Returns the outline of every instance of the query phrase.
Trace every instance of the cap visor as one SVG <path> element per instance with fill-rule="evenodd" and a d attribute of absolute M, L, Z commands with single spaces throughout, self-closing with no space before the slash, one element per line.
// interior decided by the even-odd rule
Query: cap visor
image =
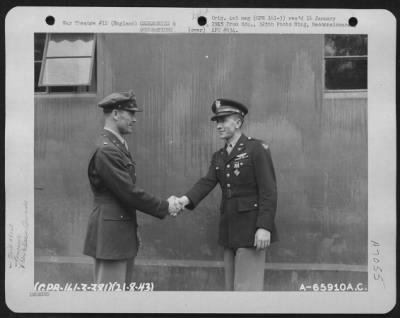
<path fill-rule="evenodd" d="M 134 108 L 132 109 L 122 109 L 130 112 L 142 112 L 143 110 L 138 108 Z"/>
<path fill-rule="evenodd" d="M 228 116 L 234 114 L 238 114 L 234 112 L 222 112 L 218 114 L 217 114 L 212 117 L 211 116 L 211 121 L 214 121 L 218 119 L 219 118 Z"/>

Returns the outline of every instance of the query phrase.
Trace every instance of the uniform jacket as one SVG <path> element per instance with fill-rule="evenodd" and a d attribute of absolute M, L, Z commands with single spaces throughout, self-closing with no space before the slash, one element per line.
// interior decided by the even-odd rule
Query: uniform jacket
<path fill-rule="evenodd" d="M 115 260 L 132 258 L 136 256 L 138 247 L 136 209 L 159 218 L 164 218 L 168 213 L 168 202 L 160 199 L 144 191 L 136 186 L 135 162 L 125 147 L 112 132 L 105 130 L 96 143 L 96 149 L 89 162 L 88 171 L 89 180 L 94 197 L 93 209 L 90 215 L 84 246 L 84 254 L 100 259 L 111 259 Z"/>
<path fill-rule="evenodd" d="M 221 149 L 213 154 L 208 173 L 195 184 L 186 194 L 190 201 L 188 208 L 193 210 L 206 195 L 219 183 L 222 190 L 222 200 L 220 208 L 221 213 L 219 229 L 219 242 L 222 246 L 231 248 L 252 247 L 254 243 L 254 237 L 257 228 L 263 228 L 271 231 L 271 241 L 277 241 L 277 233 L 274 220 L 276 212 L 277 200 L 276 178 L 269 148 L 259 140 L 242 135 L 228 156 L 226 149 Z"/>

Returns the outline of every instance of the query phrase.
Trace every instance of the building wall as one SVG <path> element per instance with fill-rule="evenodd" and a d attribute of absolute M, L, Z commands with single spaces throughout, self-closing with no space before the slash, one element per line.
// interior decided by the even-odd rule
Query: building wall
<path fill-rule="evenodd" d="M 270 145 L 277 175 L 278 189 L 277 225 L 281 239 L 267 251 L 267 269 L 278 275 L 266 276 L 266 290 L 291 290 L 299 276 L 312 281 L 335 272 L 338 277 L 362 277 L 366 284 L 367 245 L 367 98 L 352 97 L 324 98 L 323 85 L 323 55 L 324 37 L 320 35 L 184 35 L 100 34 L 98 38 L 98 93 L 82 95 L 37 95 L 35 99 L 35 242 L 37 280 L 89 280 L 90 259 L 81 254 L 87 221 L 91 208 L 91 195 L 86 174 L 87 163 L 96 137 L 102 129 L 102 115 L 95 103 L 108 93 L 133 89 L 144 112 L 137 115 L 138 119 L 133 135 L 127 138 L 129 147 L 138 166 L 138 185 L 148 191 L 163 197 L 183 194 L 198 178 L 206 173 L 212 153 L 224 144 L 216 135 L 215 125 L 210 119 L 212 101 L 219 97 L 238 99 L 250 107 L 244 126 L 244 134 L 262 139 Z M 217 243 L 220 191 L 217 187 L 197 208 L 178 217 L 161 220 L 139 213 L 139 222 L 144 245 L 138 257 L 137 280 L 155 277 L 161 289 L 212 290 L 223 288 L 222 252 Z M 62 269 L 66 264 L 72 270 L 68 273 Z M 210 282 L 200 286 L 198 280 Z"/>

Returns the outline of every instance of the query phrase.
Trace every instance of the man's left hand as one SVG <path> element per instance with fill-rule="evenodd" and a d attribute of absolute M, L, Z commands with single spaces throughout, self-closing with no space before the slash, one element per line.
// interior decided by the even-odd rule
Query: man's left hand
<path fill-rule="evenodd" d="M 271 234 L 270 231 L 267 230 L 262 228 L 257 229 L 257 230 L 255 234 L 254 245 L 258 251 L 259 250 L 264 249 L 270 245 Z"/>

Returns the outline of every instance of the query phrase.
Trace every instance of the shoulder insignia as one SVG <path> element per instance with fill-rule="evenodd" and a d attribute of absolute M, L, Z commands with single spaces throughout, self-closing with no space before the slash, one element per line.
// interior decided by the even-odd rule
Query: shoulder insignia
<path fill-rule="evenodd" d="M 270 147 L 266 144 L 262 143 L 262 146 L 266 149 L 268 149 Z"/>

